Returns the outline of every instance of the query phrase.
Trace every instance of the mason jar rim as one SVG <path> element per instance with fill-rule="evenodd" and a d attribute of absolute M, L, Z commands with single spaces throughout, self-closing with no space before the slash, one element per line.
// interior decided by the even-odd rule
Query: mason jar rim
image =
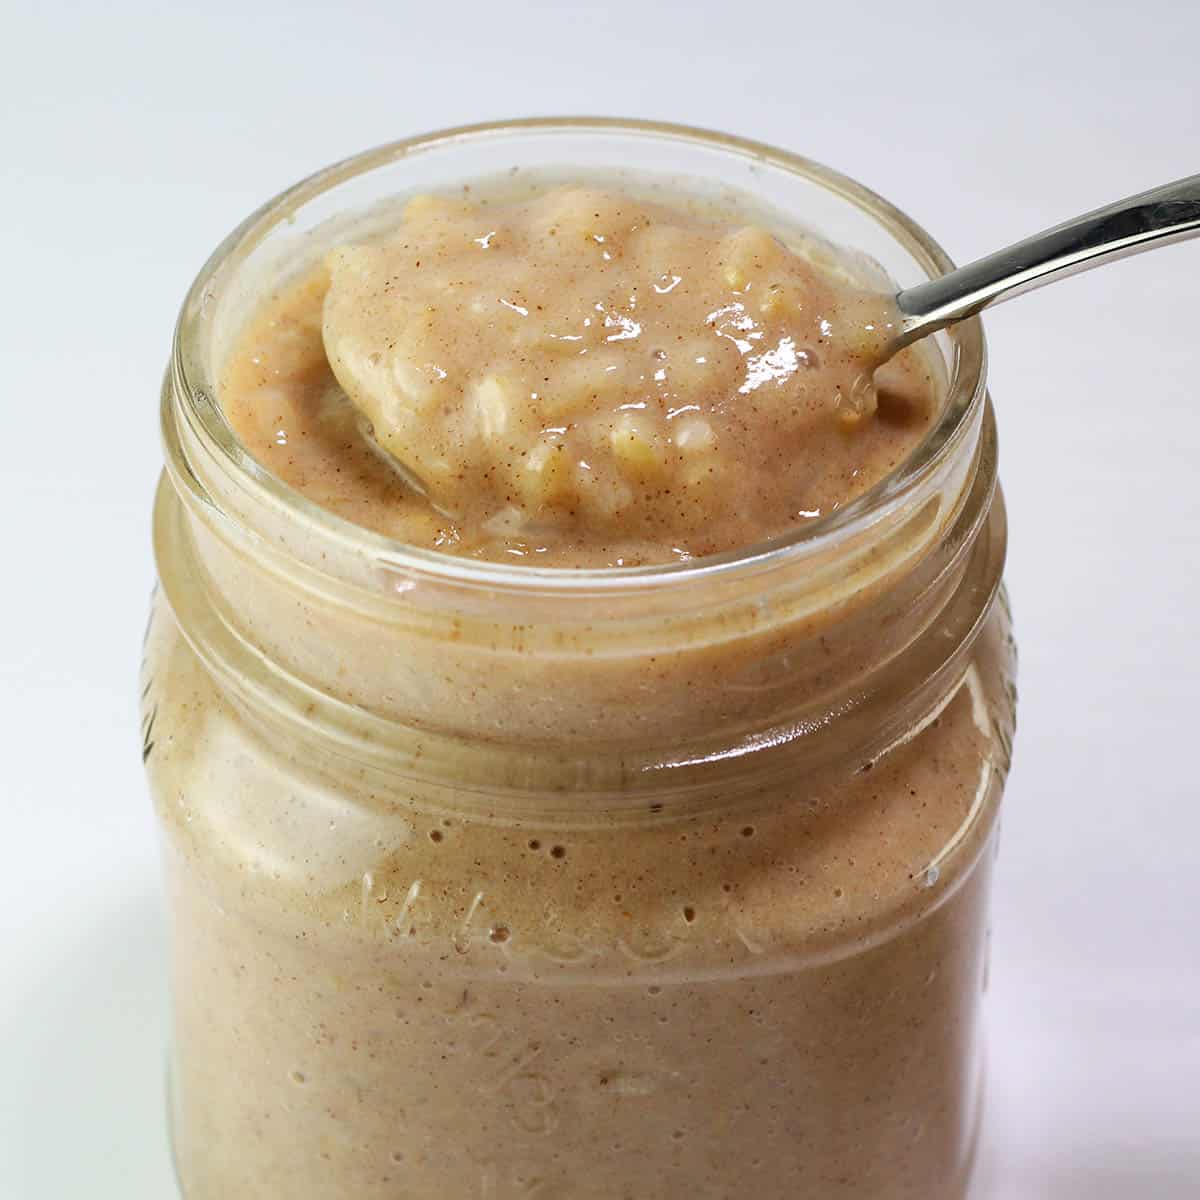
<path fill-rule="evenodd" d="M 473 559 L 417 547 L 359 525 L 314 502 L 272 474 L 252 456 L 223 416 L 215 382 L 189 350 L 202 337 L 214 297 L 214 277 L 237 250 L 252 245 L 311 201 L 344 181 L 399 159 L 460 143 L 531 133 L 606 134 L 689 143 L 776 167 L 813 182 L 857 207 L 900 244 L 931 277 L 953 269 L 954 264 L 937 242 L 903 211 L 858 181 L 808 158 L 758 141 L 687 125 L 637 119 L 577 116 L 525 118 L 458 126 L 384 144 L 319 170 L 272 198 L 240 223 L 211 254 L 187 293 L 174 333 L 170 372 L 184 421 L 207 451 L 235 474 L 240 485 L 254 496 L 286 511 L 333 548 L 369 557 L 389 572 L 493 591 L 537 591 L 543 594 L 622 593 L 755 573 L 823 553 L 886 517 L 935 475 L 972 427 L 985 396 L 986 354 L 982 325 L 976 316 L 958 323 L 947 332 L 954 349 L 945 401 L 938 420 L 901 464 L 853 501 L 805 525 L 747 546 L 689 560 L 630 567 L 552 568 Z"/>

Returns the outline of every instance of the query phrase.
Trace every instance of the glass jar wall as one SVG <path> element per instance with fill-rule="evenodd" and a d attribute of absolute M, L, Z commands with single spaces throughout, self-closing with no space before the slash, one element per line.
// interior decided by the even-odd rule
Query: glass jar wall
<path fill-rule="evenodd" d="M 468 561 L 405 547 L 343 522 L 274 481 L 241 448 L 218 408 L 217 368 L 255 300 L 357 223 L 389 220 L 395 197 L 515 166 L 670 172 L 698 188 L 739 187 L 869 253 L 902 284 L 946 269 L 944 255 L 913 223 L 856 184 L 782 152 L 678 128 L 597 121 L 520 123 L 455 132 L 383 149 L 321 173 L 258 212 L 217 251 L 186 300 L 162 400 L 168 466 L 154 514 L 160 580 L 145 655 L 146 763 L 162 830 L 173 939 L 173 1123 L 178 1170 L 187 1200 L 232 1196 L 636 1199 L 698 1195 L 875 1200 L 963 1196 L 976 1124 L 988 873 L 1013 724 L 1012 647 L 1000 586 L 1005 534 L 978 324 L 939 338 L 949 383 L 941 422 L 900 471 L 811 530 L 739 553 L 670 566 L 602 571 L 549 571 Z"/>

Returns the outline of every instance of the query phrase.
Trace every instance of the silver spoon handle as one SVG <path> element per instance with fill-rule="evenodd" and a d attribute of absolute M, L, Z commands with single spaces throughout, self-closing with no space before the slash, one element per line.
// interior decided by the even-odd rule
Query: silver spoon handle
<path fill-rule="evenodd" d="M 1045 231 L 934 280 L 898 292 L 897 300 L 902 316 L 897 346 L 902 346 L 984 308 L 1059 279 L 1147 249 L 1200 235 L 1200 175 L 1195 175 L 1108 205 Z"/>

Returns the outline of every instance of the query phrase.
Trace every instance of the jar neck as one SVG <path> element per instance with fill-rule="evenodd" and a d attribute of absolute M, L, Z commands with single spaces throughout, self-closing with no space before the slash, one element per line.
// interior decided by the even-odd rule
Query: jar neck
<path fill-rule="evenodd" d="M 700 804 L 768 785 L 773 776 L 864 764 L 912 734 L 952 694 L 999 583 L 1006 541 L 1002 508 L 995 500 L 995 430 L 981 387 L 961 420 L 916 480 L 880 497 L 848 525 L 790 545 L 660 572 L 483 572 L 447 556 L 382 553 L 376 539 L 262 487 L 209 439 L 177 371 L 164 388 L 163 413 L 168 473 L 156 506 L 156 547 L 163 586 L 182 632 L 231 702 L 278 738 L 303 743 L 302 758 L 336 774 L 366 778 L 372 788 L 425 789 L 446 807 L 555 817 Z"/>
<path fill-rule="evenodd" d="M 995 489 L 995 439 L 984 395 L 984 346 L 977 319 L 934 336 L 947 374 L 946 399 L 935 428 L 893 475 L 831 515 L 770 545 L 663 568 L 572 572 L 472 562 L 403 546 L 341 520 L 285 487 L 253 461 L 222 416 L 215 390 L 234 338 L 277 282 L 369 223 L 391 221 L 396 198 L 511 169 L 664 173 L 714 195 L 742 186 L 771 211 L 794 214 L 874 260 L 889 276 L 907 284 L 942 275 L 954 265 L 928 235 L 883 199 L 830 169 L 768 146 L 699 131 L 635 121 L 547 119 L 448 131 L 379 148 L 313 175 L 250 216 L 217 250 L 190 290 L 181 314 L 162 402 L 168 474 L 155 515 L 160 576 L 181 630 L 227 697 L 307 766 L 405 796 L 422 790 L 442 803 L 483 813 L 529 811 L 568 821 L 580 813 L 714 803 L 772 778 L 867 761 L 920 726 L 956 686 L 999 581 L 1005 528 Z"/>

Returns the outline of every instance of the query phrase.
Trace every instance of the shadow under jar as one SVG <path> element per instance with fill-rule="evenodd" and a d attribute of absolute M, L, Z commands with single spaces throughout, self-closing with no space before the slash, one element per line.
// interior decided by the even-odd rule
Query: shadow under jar
<path fill-rule="evenodd" d="M 1000 583 L 1006 536 L 977 321 L 938 339 L 948 379 L 943 413 L 928 438 L 894 475 L 811 529 L 741 552 L 669 566 L 598 571 L 542 570 L 465 560 L 407 547 L 338 519 L 271 478 L 242 448 L 220 411 L 215 379 L 246 317 L 280 280 L 313 261 L 377 203 L 517 166 L 673 173 L 695 188 L 737 187 L 871 255 L 900 283 L 913 283 L 950 266 L 928 235 L 878 197 L 824 168 L 773 149 L 684 129 L 626 122 L 548 121 L 481 127 L 389 146 L 322 172 L 256 213 L 218 249 L 186 299 L 163 394 L 167 469 L 154 511 L 159 578 L 143 668 L 147 767 L 162 833 L 173 942 L 172 1125 L 178 1174 L 187 1199 L 394 1200 L 731 1200 L 752 1191 L 761 1200 L 959 1200 L 965 1191 L 977 1126 L 989 868 L 1014 719 L 1013 648 Z"/>

